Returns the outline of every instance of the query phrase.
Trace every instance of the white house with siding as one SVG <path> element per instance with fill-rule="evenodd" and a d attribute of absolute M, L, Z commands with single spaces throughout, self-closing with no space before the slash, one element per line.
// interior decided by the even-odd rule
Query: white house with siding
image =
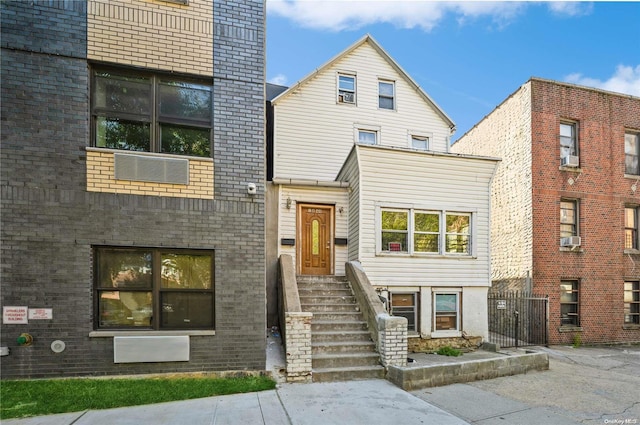
<path fill-rule="evenodd" d="M 425 339 L 471 336 L 487 337 L 487 292 L 490 285 L 489 208 L 490 184 L 498 159 L 450 153 L 448 149 L 455 124 L 379 45 L 371 36 L 367 35 L 306 77 L 271 99 L 272 121 L 270 181 L 267 186 L 268 262 L 274 262 L 282 254 L 293 255 L 299 275 L 344 275 L 346 261 L 358 261 L 374 286 L 389 302 L 390 313 L 408 318 L 410 336 Z"/>

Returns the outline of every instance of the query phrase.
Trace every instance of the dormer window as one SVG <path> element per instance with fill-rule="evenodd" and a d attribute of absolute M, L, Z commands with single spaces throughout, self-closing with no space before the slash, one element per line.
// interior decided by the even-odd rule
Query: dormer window
<path fill-rule="evenodd" d="M 356 79 L 355 75 L 338 74 L 338 103 L 355 104 L 356 100 Z"/>
<path fill-rule="evenodd" d="M 411 135 L 411 148 L 419 150 L 425 150 L 425 151 L 429 149 L 429 138 L 424 136 Z"/>

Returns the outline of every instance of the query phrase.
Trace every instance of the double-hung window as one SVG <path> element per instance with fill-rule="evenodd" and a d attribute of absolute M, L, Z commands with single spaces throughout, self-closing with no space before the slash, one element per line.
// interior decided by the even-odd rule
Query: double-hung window
<path fill-rule="evenodd" d="M 408 242 L 409 236 L 408 232 L 409 228 L 409 212 L 401 210 L 382 210 L 382 250 L 390 252 L 408 252 Z"/>
<path fill-rule="evenodd" d="M 577 280 L 567 280 L 561 282 L 560 288 L 561 290 L 560 298 L 561 318 L 561 326 L 579 326 L 579 285 Z"/>
<path fill-rule="evenodd" d="M 561 164 L 567 166 L 578 167 L 578 148 L 577 123 L 560 123 L 560 150 Z"/>
<path fill-rule="evenodd" d="M 409 209 L 383 209 L 381 211 L 381 241 L 380 252 L 398 252 L 414 254 L 471 255 L 471 213 Z"/>
<path fill-rule="evenodd" d="M 446 213 L 446 244 L 445 249 L 446 253 L 469 254 L 470 252 L 470 222 L 471 216 L 467 213 Z"/>
<path fill-rule="evenodd" d="M 378 82 L 379 98 L 379 108 L 382 109 L 395 110 L 395 83 L 392 81 L 385 81 L 381 80 Z"/>
<path fill-rule="evenodd" d="M 438 291 L 433 293 L 433 300 L 434 304 L 433 309 L 434 314 L 433 323 L 433 330 L 436 332 L 455 332 L 460 331 L 460 293 L 456 292 L 442 291 Z"/>
<path fill-rule="evenodd" d="M 405 317 L 408 322 L 407 330 L 410 332 L 417 332 L 418 328 L 418 324 L 417 320 L 418 316 L 417 299 L 417 293 L 390 293 L 390 300 L 391 314 L 395 316 Z"/>
<path fill-rule="evenodd" d="M 211 157 L 212 86 L 199 81 L 183 79 L 167 75 L 143 74 L 131 73 L 119 70 L 95 70 L 93 74 L 92 107 L 93 146 L 105 148 L 207 157 Z"/>
<path fill-rule="evenodd" d="M 632 175 L 640 175 L 639 154 L 640 156 L 640 133 L 635 133 L 627 132 L 625 135 L 625 173 Z"/>
<path fill-rule="evenodd" d="M 355 75 L 338 74 L 338 103 L 356 104 L 356 79 Z"/>
<path fill-rule="evenodd" d="M 624 283 L 624 323 L 632 325 L 640 325 L 640 282 L 636 281 L 628 281 Z"/>
<path fill-rule="evenodd" d="M 636 207 L 625 207 L 625 249 L 639 249 L 638 230 L 638 224 L 639 212 L 640 208 Z"/>
<path fill-rule="evenodd" d="M 96 329 L 149 329 L 153 330 L 176 329 L 214 329 L 214 258 L 213 251 L 145 248 L 94 247 L 94 275 L 95 325 Z"/>
<path fill-rule="evenodd" d="M 561 200 L 560 205 L 560 237 L 564 238 L 578 235 L 578 200 Z"/>

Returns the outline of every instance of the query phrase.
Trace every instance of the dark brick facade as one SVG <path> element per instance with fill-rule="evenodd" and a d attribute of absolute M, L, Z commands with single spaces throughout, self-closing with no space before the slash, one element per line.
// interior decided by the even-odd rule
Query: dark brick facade
<path fill-rule="evenodd" d="M 86 55 L 86 2 L 44 0 L 32 2 L 2 2 L 2 140 L 1 161 L 2 231 L 1 306 L 24 306 L 53 309 L 53 320 L 32 320 L 27 325 L 2 324 L 1 344 L 12 352 L 1 360 L 1 378 L 146 373 L 186 371 L 260 370 L 265 368 L 266 328 L 264 238 L 264 6 L 262 1 L 214 1 L 214 130 L 215 200 L 205 200 L 86 192 L 86 149 L 89 145 L 89 73 Z M 215 336 L 191 336 L 189 362 L 113 364 L 113 338 L 88 336 L 93 329 L 92 247 L 98 245 L 142 246 L 215 249 Z M 22 332 L 29 332 L 35 340 L 31 346 L 18 346 L 16 339 Z M 56 355 L 50 348 L 51 341 L 60 339 L 66 343 L 66 350 Z M 250 182 L 258 184 L 258 195 L 249 196 L 245 187 Z"/>
<path fill-rule="evenodd" d="M 624 138 L 625 130 L 640 130 L 640 99 L 601 91 L 532 79 L 532 111 L 533 241 L 533 292 L 550 296 L 550 343 L 572 343 L 576 334 L 586 343 L 623 342 L 640 341 L 640 330 L 624 326 L 623 284 L 625 280 L 640 280 L 640 255 L 624 252 L 624 206 L 640 204 L 640 193 L 631 188 L 638 182 L 636 178 L 625 177 L 625 155 Z M 560 199 L 575 199 L 579 201 L 579 232 L 583 242 L 579 250 L 559 249 Z M 564 279 L 574 279 L 579 281 L 580 331 L 560 332 L 560 281 Z M 561 120 L 570 120 L 578 125 L 580 172 L 560 168 L 558 137 Z"/>

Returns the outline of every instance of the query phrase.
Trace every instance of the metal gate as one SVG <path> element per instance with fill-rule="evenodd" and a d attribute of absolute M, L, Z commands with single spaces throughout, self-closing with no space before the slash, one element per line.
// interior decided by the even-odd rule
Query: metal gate
<path fill-rule="evenodd" d="M 502 347 L 518 347 L 538 345 L 548 345 L 548 296 L 542 296 L 519 292 L 504 292 L 504 293 L 489 294 L 488 301 L 489 341 Z"/>

